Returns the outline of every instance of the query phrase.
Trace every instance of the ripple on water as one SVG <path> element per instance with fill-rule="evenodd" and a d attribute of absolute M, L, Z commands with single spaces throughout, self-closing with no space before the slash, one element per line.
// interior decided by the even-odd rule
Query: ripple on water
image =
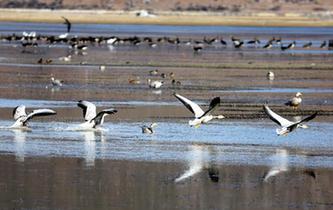
<path fill-rule="evenodd" d="M 172 122 L 159 122 L 154 135 L 141 134 L 140 123 L 106 123 L 103 131 L 75 131 L 71 129 L 79 123 L 73 123 L 70 127 L 67 123 L 53 122 L 47 123 L 35 122 L 31 123 L 32 131 L 28 132 L 17 130 L 0 130 L 0 153 L 15 153 L 18 159 L 24 160 L 24 156 L 51 156 L 80 157 L 92 164 L 95 159 L 124 159 L 158 161 L 186 161 L 194 146 L 200 148 L 210 155 L 205 155 L 205 161 L 212 161 L 222 164 L 270 165 L 270 156 L 274 155 L 277 149 L 284 149 L 288 151 L 290 164 L 297 165 L 304 165 L 310 167 L 333 167 L 332 161 L 333 157 L 331 140 L 333 136 L 333 125 L 329 123 L 322 123 L 312 122 L 309 129 L 299 130 L 285 137 L 278 137 L 275 133 L 276 126 L 269 122 L 229 122 L 223 121 L 204 125 L 197 129 L 189 127 L 185 121 L 176 123 Z M 0 127 L 11 125 L 10 121 L 0 121 Z"/>

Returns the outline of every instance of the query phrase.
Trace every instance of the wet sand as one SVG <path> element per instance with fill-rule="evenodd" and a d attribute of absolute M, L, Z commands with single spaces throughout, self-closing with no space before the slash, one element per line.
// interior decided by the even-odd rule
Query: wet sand
<path fill-rule="evenodd" d="M 138 46 L 124 45 L 88 45 L 87 55 L 75 53 L 65 44 L 48 45 L 41 42 L 38 48 L 23 49 L 18 42 L 0 41 L 0 126 L 12 123 L 12 109 L 19 104 L 25 103 L 30 111 L 33 107 L 54 108 L 58 114 L 47 118 L 34 119 L 32 132 L 23 133 L 0 130 L 1 153 L 0 158 L 0 208 L 9 209 L 216 209 L 332 209 L 332 193 L 329 182 L 332 175 L 330 134 L 333 110 L 333 96 L 332 51 L 317 47 L 330 36 L 323 29 L 321 33 L 307 33 L 277 29 L 286 44 L 295 39 L 299 45 L 293 50 L 283 52 L 277 47 L 267 50 L 262 49 L 262 45 L 276 33 L 241 33 L 240 38 L 248 40 L 256 36 L 264 42 L 259 46 L 234 49 L 229 40 L 231 33 L 223 34 L 228 43 L 227 48 L 216 44 L 206 47 L 199 53 L 194 53 L 192 47 L 183 44 L 175 46 L 165 43 L 153 48 L 144 43 Z M 111 106 L 118 110 L 117 114 L 106 119 L 105 127 L 112 131 L 105 133 L 106 139 L 93 133 L 81 134 L 67 132 L 51 126 L 78 123 L 82 121 L 82 112 L 75 104 L 80 99 L 90 100 L 97 103 L 100 109 Z M 196 130 L 186 125 L 192 115 L 171 95 L 175 92 L 185 95 L 207 107 L 212 96 L 220 96 L 223 102 L 216 112 L 227 116 L 225 121 L 213 122 Z M 310 126 L 309 130 L 297 132 L 285 138 L 276 137 L 274 131 L 276 126 L 263 114 L 262 105 L 267 102 L 276 111 L 288 117 L 309 114 L 319 110 L 319 115 Z M 270 159 L 280 148 L 290 153 L 288 170 L 263 183 L 263 175 L 272 167 L 282 167 L 279 162 L 271 164 Z M 167 75 L 172 72 L 181 85 L 172 85 L 170 76 L 164 79 L 165 83 L 160 91 L 149 89 L 146 79 L 161 79 L 161 72 Z M 203 39 L 203 36 L 213 37 L 223 32 L 213 32 L 207 34 L 169 31 L 167 36 L 178 37 L 183 41 L 190 39 Z M 303 105 L 297 110 L 282 105 L 298 91 L 304 92 Z M 139 125 L 158 121 L 161 125 L 153 136 L 142 135 Z M 192 164 L 191 160 L 200 165 L 200 172 L 177 183 L 173 181 L 182 175 Z M 219 182 L 210 181 L 207 170 L 212 168 L 219 171 Z M 64 80 L 63 88 L 51 87 L 50 76 Z M 205 152 L 189 150 L 198 145 L 215 149 L 207 157 Z M 83 35 L 98 32 L 91 30 L 84 31 L 85 25 L 78 27 L 78 34 Z M 274 81 L 267 81 L 266 73 L 271 70 L 276 74 Z M 304 49 L 300 46 L 310 40 L 316 45 L 310 49 Z M 7 35 L 19 31 L 21 27 L 3 29 Z M 135 35 L 126 31 L 118 31 L 113 34 L 126 37 Z M 51 64 L 37 64 L 40 58 L 53 60 Z M 58 59 L 72 53 L 72 61 L 66 62 Z M 139 79 L 141 84 L 130 84 L 128 79 Z M 306 169 L 316 174 L 314 178 L 303 173 Z M 154 32 L 153 38 L 164 37 L 164 33 Z M 160 74 L 153 76 L 148 72 L 157 68 Z M 47 33 L 54 33 L 51 26 L 42 29 Z M 58 24 L 54 28 L 60 33 L 64 25 Z M 137 33 L 142 37 L 151 34 L 143 31 Z M 105 65 L 107 69 L 100 71 L 100 65 Z M 104 35 L 109 33 L 105 31 L 100 33 Z"/>

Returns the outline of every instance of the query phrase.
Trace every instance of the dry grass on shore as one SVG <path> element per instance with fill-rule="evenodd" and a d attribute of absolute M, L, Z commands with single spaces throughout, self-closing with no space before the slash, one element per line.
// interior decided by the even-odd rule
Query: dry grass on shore
<path fill-rule="evenodd" d="M 46 10 L 24 9 L 0 9 L 0 21 L 27 22 L 62 22 L 61 16 L 65 16 L 75 23 L 102 23 L 125 24 L 149 24 L 172 25 L 227 25 L 250 26 L 333 26 L 333 20 L 329 19 L 323 19 L 312 17 L 307 17 L 297 14 L 291 15 L 277 16 L 272 14 L 248 16 L 226 16 L 218 13 L 178 12 L 157 12 L 155 17 L 140 17 L 136 16 L 136 12 L 114 11 L 76 10 Z"/>

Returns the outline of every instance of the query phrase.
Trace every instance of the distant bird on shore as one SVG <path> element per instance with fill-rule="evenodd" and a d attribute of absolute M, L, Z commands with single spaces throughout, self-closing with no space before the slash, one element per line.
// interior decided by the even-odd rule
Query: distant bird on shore
<path fill-rule="evenodd" d="M 322 42 L 320 46 L 320 48 L 322 48 L 326 47 L 327 43 L 326 40 Z"/>
<path fill-rule="evenodd" d="M 309 116 L 297 121 L 290 121 L 282 117 L 274 112 L 266 105 L 263 106 L 264 111 L 269 117 L 270 119 L 282 127 L 281 129 L 276 129 L 277 136 L 278 135 L 286 135 L 291 132 L 297 129 L 298 128 L 308 128 L 308 126 L 304 124 L 304 123 L 309 121 L 313 119 L 317 116 L 317 112 Z"/>
<path fill-rule="evenodd" d="M 28 123 L 33 117 L 42 116 L 55 115 L 56 113 L 56 112 L 50 109 L 41 109 L 33 110 L 31 113 L 27 114 L 25 110 L 27 108 L 23 105 L 20 105 L 13 110 L 13 117 L 15 121 L 16 119 L 15 123 L 9 128 L 16 129 L 22 129 L 27 128 Z"/>
<path fill-rule="evenodd" d="M 201 52 L 203 48 L 202 46 L 193 46 L 194 53 L 195 52 Z"/>
<path fill-rule="evenodd" d="M 158 89 L 162 87 L 160 86 L 162 86 L 164 82 L 163 81 L 155 80 L 147 79 L 148 86 L 151 88 Z"/>
<path fill-rule="evenodd" d="M 149 75 L 154 76 L 158 74 L 159 72 L 159 70 L 157 69 L 153 70 L 151 70 L 149 71 Z"/>
<path fill-rule="evenodd" d="M 285 103 L 285 105 L 290 106 L 294 108 L 296 108 L 301 104 L 302 100 L 301 95 L 302 97 L 302 93 L 298 92 L 294 95 L 296 96 L 292 98 L 292 99 Z"/>
<path fill-rule="evenodd" d="M 286 46 L 281 45 L 281 50 L 283 51 L 288 49 L 292 49 L 296 46 L 296 42 L 294 40 L 293 42 L 289 44 Z"/>
<path fill-rule="evenodd" d="M 307 42 L 309 43 L 305 43 L 303 46 L 303 48 L 310 48 L 312 46 L 312 42 Z"/>
<path fill-rule="evenodd" d="M 234 38 L 232 35 L 231 39 L 233 43 L 235 48 L 239 48 L 245 43 L 243 41 L 237 38 Z"/>
<path fill-rule="evenodd" d="M 266 76 L 268 80 L 274 80 L 275 75 L 274 74 L 272 71 L 269 71 Z"/>
<path fill-rule="evenodd" d="M 256 45 L 261 43 L 259 39 L 256 37 L 252 40 L 250 40 L 246 43 L 248 44 L 252 44 Z"/>
<path fill-rule="evenodd" d="M 53 77 L 51 77 L 51 82 L 53 86 L 56 86 L 61 87 L 62 86 L 64 81 L 62 80 L 56 79 Z"/>
<path fill-rule="evenodd" d="M 212 115 L 211 113 L 217 108 L 220 103 L 220 99 L 219 97 L 215 97 L 210 103 L 208 110 L 205 112 L 195 103 L 192 101 L 180 95 L 175 93 L 174 95 L 179 101 L 185 105 L 185 107 L 193 113 L 195 117 L 195 119 L 189 121 L 189 125 L 192 126 L 199 127 L 201 124 L 206 123 L 207 123 L 213 119 L 221 119 L 226 118 L 222 115 Z"/>
<path fill-rule="evenodd" d="M 86 122 L 83 123 L 79 125 L 80 129 L 93 129 L 97 128 L 103 124 L 105 116 L 117 113 L 117 110 L 116 110 L 112 108 L 105 109 L 96 114 L 96 106 L 92 103 L 88 101 L 86 101 L 80 100 L 77 105 L 81 108 L 83 109 L 83 115 Z"/>
<path fill-rule="evenodd" d="M 62 24 L 65 24 L 67 27 L 67 33 L 70 33 L 71 27 L 72 25 L 70 21 L 66 18 L 62 16 L 62 18 L 63 18 L 65 22 Z"/>
<path fill-rule="evenodd" d="M 153 131 L 154 127 L 158 126 L 157 125 L 157 123 L 153 123 L 148 126 L 146 125 L 141 126 L 142 132 L 142 133 L 147 134 L 152 134 L 154 133 L 154 129 Z"/>
<path fill-rule="evenodd" d="M 263 47 L 264 49 L 268 49 L 272 48 L 273 44 L 272 45 L 272 41 L 268 41 Z"/>

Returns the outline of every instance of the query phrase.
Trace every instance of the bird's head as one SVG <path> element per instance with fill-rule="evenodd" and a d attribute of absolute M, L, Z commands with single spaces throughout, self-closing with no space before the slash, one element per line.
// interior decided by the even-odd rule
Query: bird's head
<path fill-rule="evenodd" d="M 298 92 L 297 92 L 295 96 L 297 97 L 301 97 L 302 95 L 302 93 Z"/>

